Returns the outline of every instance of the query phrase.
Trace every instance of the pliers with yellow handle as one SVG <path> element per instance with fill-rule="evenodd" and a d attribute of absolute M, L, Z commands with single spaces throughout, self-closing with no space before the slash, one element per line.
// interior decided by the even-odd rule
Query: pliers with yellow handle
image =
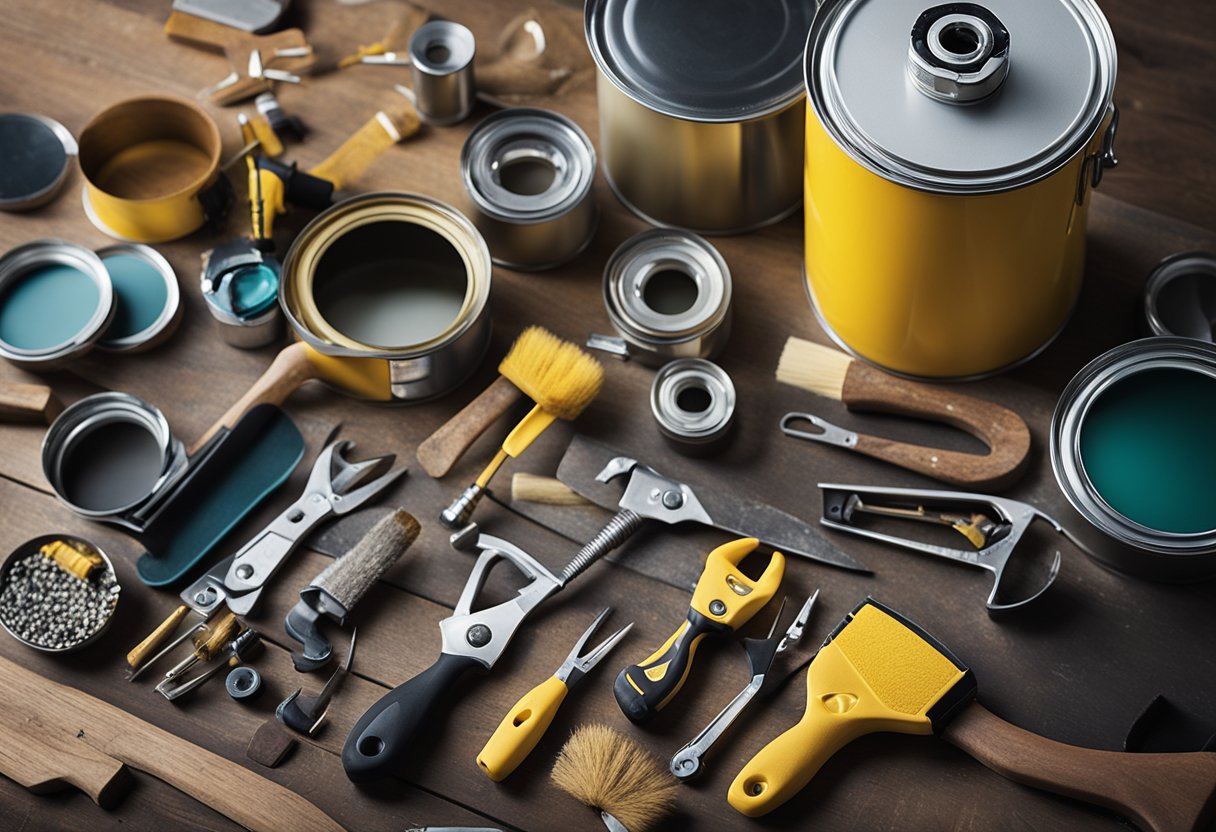
<path fill-rule="evenodd" d="M 629 666 L 620 672 L 614 686 L 615 697 L 625 715 L 635 723 L 641 724 L 653 718 L 678 692 L 686 679 L 698 646 L 705 637 L 729 635 L 748 622 L 776 593 L 784 574 L 785 558 L 780 552 L 774 552 L 760 579 L 752 580 L 737 569 L 737 565 L 760 544 L 756 538 L 743 538 L 720 546 L 711 552 L 695 588 L 686 620 L 662 646 L 639 664 Z"/>
<path fill-rule="evenodd" d="M 616 632 L 584 656 L 584 647 L 592 635 L 613 609 L 609 606 L 601 612 L 582 635 L 558 671 L 524 695 L 509 711 L 477 757 L 478 766 L 494 781 L 501 781 L 518 767 L 534 748 L 550 725 L 571 687 L 603 659 L 632 628 L 632 622 Z"/>

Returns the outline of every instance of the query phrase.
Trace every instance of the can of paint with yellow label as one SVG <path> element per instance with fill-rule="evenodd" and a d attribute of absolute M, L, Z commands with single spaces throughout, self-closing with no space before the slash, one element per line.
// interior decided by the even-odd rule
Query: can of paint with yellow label
<path fill-rule="evenodd" d="M 993 0 L 928 7 L 923 0 L 825 0 L 812 25 L 804 58 L 808 97 L 805 177 L 806 275 L 813 307 L 827 332 L 848 351 L 891 372 L 918 377 L 963 378 L 988 375 L 1028 359 L 1045 347 L 1065 324 L 1080 291 L 1089 193 L 1114 161 L 1113 142 L 1118 117 L 1112 101 L 1116 70 L 1115 44 L 1107 22 L 1093 0 Z"/>

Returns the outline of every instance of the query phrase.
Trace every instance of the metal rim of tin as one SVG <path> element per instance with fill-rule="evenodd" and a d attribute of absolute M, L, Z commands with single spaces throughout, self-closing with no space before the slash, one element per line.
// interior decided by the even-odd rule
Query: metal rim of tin
<path fill-rule="evenodd" d="M 700 358 L 707 357 L 721 347 L 721 340 L 711 337 L 717 332 L 728 329 L 732 295 L 732 282 L 729 268 L 719 251 L 705 239 L 690 232 L 673 229 L 651 229 L 633 236 L 620 245 L 609 258 L 604 271 L 603 294 L 606 308 L 613 326 L 630 344 L 650 352 L 665 353 L 691 341 L 704 341 L 699 347 Z M 668 270 L 686 275 L 696 285 L 696 298 L 688 309 L 676 314 L 658 312 L 646 303 L 645 294 L 649 280 Z"/>
<path fill-rule="evenodd" d="M 637 20 L 627 9 L 630 3 L 614 0 L 587 0 L 584 12 L 584 32 L 591 54 L 602 75 L 625 95 L 650 110 L 682 120 L 706 123 L 731 123 L 761 118 L 781 111 L 802 99 L 804 90 L 798 70 L 802 28 L 794 20 L 800 7 L 808 24 L 814 12 L 814 3 L 779 1 L 783 15 L 763 14 L 734 2 L 723 5 L 740 9 L 742 17 L 734 19 L 741 25 L 750 22 L 752 33 L 762 39 L 761 60 L 731 67 L 725 55 L 747 55 L 748 49 L 738 48 L 737 42 L 750 31 L 728 24 L 721 27 L 736 43 L 736 48 L 728 53 L 709 50 L 714 56 L 686 56 L 680 70 L 689 76 L 682 79 L 702 95 L 735 95 L 734 100 L 700 105 L 675 100 L 673 95 L 664 96 L 658 79 L 636 77 L 646 73 L 663 73 L 660 63 L 641 54 L 632 54 L 633 63 L 623 62 L 626 50 L 612 48 L 613 38 L 608 30 L 609 13 L 614 6 L 622 10 L 622 41 L 649 31 L 672 31 L 663 21 Z M 778 19 L 782 20 L 784 34 L 794 33 L 793 61 L 776 66 L 781 51 L 773 41 L 772 32 L 761 32 L 759 25 Z M 734 77 L 731 85 L 706 85 L 704 74 L 719 68 L 729 69 Z M 721 17 L 690 2 L 679 13 Z M 762 74 L 750 79 L 740 77 L 758 68 Z M 696 57 L 712 60 L 711 65 L 697 65 Z M 778 71 L 764 73 L 764 58 L 769 58 L 769 69 Z M 672 53 L 668 44 L 661 52 Z"/>
<path fill-rule="evenodd" d="M 841 41 L 843 25 L 860 4 L 860 0 L 824 0 L 808 33 L 803 70 L 809 106 L 837 145 L 854 161 L 886 180 L 915 189 L 944 194 L 988 194 L 1019 188 L 1049 177 L 1082 151 L 1106 120 L 1112 104 L 1117 61 L 1113 34 L 1106 18 L 1093 0 L 1060 0 L 1089 36 L 1091 68 L 1095 76 L 1086 104 L 1048 147 L 1038 149 L 1015 164 L 1007 163 L 972 172 L 928 166 L 895 153 L 873 138 L 856 120 L 839 86 L 839 78 L 824 56 L 834 57 Z M 1011 28 L 1009 79 L 1018 77 L 1018 32 Z M 901 44 L 899 61 L 906 61 L 907 43 Z"/>
<path fill-rule="evenodd" d="M 144 329 L 125 337 L 110 339 L 103 337 L 95 345 L 100 349 L 111 352 L 129 352 L 149 348 L 158 344 L 173 333 L 181 311 L 180 292 L 175 271 L 166 258 L 149 246 L 137 243 L 121 243 L 102 248 L 95 252 L 104 264 L 106 257 L 117 255 L 132 256 L 150 265 L 164 281 L 167 294 L 164 306 L 154 321 Z"/>
<path fill-rule="evenodd" d="M 650 400 L 652 412 L 662 434 L 673 441 L 695 445 L 706 445 L 723 437 L 733 424 L 736 404 L 736 392 L 732 381 L 727 373 L 717 365 L 705 359 L 684 358 L 668 362 L 656 374 L 652 384 Z M 679 400 L 690 391 L 700 391 L 710 400 L 705 408 L 693 410 L 682 406 Z"/>
<path fill-rule="evenodd" d="M 66 408 L 55 420 L 44 436 L 41 451 L 43 473 L 61 501 L 77 514 L 98 519 L 120 516 L 141 505 L 160 491 L 164 483 L 179 473 L 186 461 L 182 444 L 172 433 L 166 418 L 158 408 L 130 394 L 118 392 L 105 392 L 87 397 Z M 161 454 L 161 472 L 146 494 L 125 505 L 100 510 L 76 505 L 68 499 L 64 485 L 72 475 L 65 470 L 64 463 L 74 450 L 99 428 L 119 422 L 134 424 L 146 431 L 156 442 Z"/>
<path fill-rule="evenodd" d="M 408 49 L 412 67 L 425 74 L 435 76 L 445 76 L 461 71 L 470 65 L 475 57 L 476 45 L 474 35 L 466 26 L 451 20 L 432 20 L 419 27 L 411 37 Z M 433 56 L 435 47 L 441 47 L 448 53 L 445 60 L 436 60 Z"/>
<path fill-rule="evenodd" d="M 366 358 L 403 359 L 431 354 L 454 342 L 474 326 L 487 309 L 492 275 L 492 263 L 487 245 L 471 221 L 451 206 L 430 197 L 411 193 L 378 192 L 353 197 L 327 209 L 308 223 L 296 238 L 283 263 L 279 300 L 284 313 L 294 329 L 306 343 L 325 354 Z M 465 298 L 458 314 L 446 329 L 424 342 L 392 348 L 360 343 L 344 335 L 325 322 L 313 299 L 312 280 L 318 263 L 329 247 L 344 234 L 362 226 L 386 221 L 406 222 L 427 229 L 446 240 L 463 260 L 467 282 Z"/>
<path fill-rule="evenodd" d="M 273 342 L 281 335 L 283 313 L 278 300 L 278 285 L 281 281 L 281 267 L 273 256 L 258 249 L 250 240 L 232 242 L 206 252 L 203 257 L 200 279 L 200 290 L 209 312 L 225 342 L 240 349 L 255 349 Z M 265 265 L 279 276 L 274 299 L 264 311 L 252 317 L 243 317 L 226 309 L 216 298 L 217 284 L 226 275 L 243 269 Z M 218 272 L 211 272 L 214 266 Z"/>
<path fill-rule="evenodd" d="M 0 589 L 8 584 L 8 574 L 14 561 L 39 551 L 43 545 L 57 541 L 71 542 L 91 550 L 100 556 L 107 571 L 115 577 L 115 587 L 117 591 L 113 593 L 114 602 L 105 620 L 98 629 L 81 641 L 68 646 L 56 648 L 36 644 L 23 638 L 17 633 L 0 617 L 0 627 L 17 641 L 26 646 L 44 653 L 69 653 L 82 649 L 98 640 L 111 626 L 121 593 L 121 586 L 112 562 L 104 550 L 80 536 L 71 534 L 45 534 L 24 542 L 11 551 L 0 566 Z"/>
<path fill-rule="evenodd" d="M 1090 408 L 1099 397 L 1117 383 L 1144 370 L 1177 369 L 1203 373 L 1216 380 L 1216 346 L 1192 339 L 1173 337 L 1154 337 L 1125 343 L 1097 357 L 1080 370 L 1064 389 L 1057 404 L 1050 427 L 1050 459 L 1058 485 L 1072 506 L 1089 522 L 1108 536 L 1122 543 L 1154 553 L 1177 556 L 1202 555 L 1216 551 L 1216 521 L 1212 530 L 1194 533 L 1161 532 L 1132 520 L 1111 507 L 1098 492 L 1085 471 L 1080 452 L 1081 432 Z"/>
<path fill-rule="evenodd" d="M 1151 272 L 1145 287 L 1144 301 L 1146 322 L 1152 333 L 1158 336 L 1186 337 L 1209 342 L 1216 340 L 1216 318 L 1211 323 L 1207 337 L 1189 336 L 1171 329 L 1162 316 L 1161 299 L 1169 293 L 1177 280 L 1189 277 L 1207 278 L 1213 287 L 1213 295 L 1216 296 L 1216 254 L 1196 251 L 1176 254 L 1162 260 Z M 1196 305 L 1203 308 L 1195 297 Z"/>
<path fill-rule="evenodd" d="M 0 113 L 0 121 L 25 120 L 33 121 L 50 131 L 62 147 L 65 155 L 62 167 L 54 179 L 35 191 L 23 194 L 0 198 L 0 210 L 11 211 L 25 211 L 39 207 L 51 201 L 63 187 L 69 172 L 71 159 L 78 154 L 78 147 L 75 139 L 64 125 L 48 117 L 30 113 Z"/>
<path fill-rule="evenodd" d="M 50 265 L 64 265 L 80 271 L 96 285 L 99 294 L 97 306 L 80 330 L 67 340 L 45 348 L 28 349 L 0 340 L 0 356 L 19 365 L 34 368 L 50 368 L 66 359 L 83 355 L 102 338 L 117 310 L 112 282 L 99 256 L 85 247 L 61 239 L 43 239 L 24 244 L 0 256 L 0 305 L 4 300 L 9 290 L 24 277 L 37 269 Z"/>

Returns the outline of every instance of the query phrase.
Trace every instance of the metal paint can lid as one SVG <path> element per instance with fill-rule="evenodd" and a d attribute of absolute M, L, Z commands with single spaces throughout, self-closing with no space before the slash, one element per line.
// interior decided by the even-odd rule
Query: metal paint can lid
<path fill-rule="evenodd" d="M 684 358 L 667 363 L 657 372 L 651 388 L 651 408 L 661 433 L 678 449 L 698 454 L 717 449 L 733 425 L 736 403 L 736 391 L 728 374 L 717 365 L 704 359 Z"/>
<path fill-rule="evenodd" d="M 1177 336 L 1209 342 L 1216 341 L 1216 256 L 1202 252 L 1190 252 L 1171 256 L 1162 261 L 1151 273 L 1146 285 L 1144 298 L 1146 322 L 1152 333 L 1161 336 Z"/>
<path fill-rule="evenodd" d="M 18 246 L 0 257 L 0 355 L 18 365 L 33 368 L 48 368 L 84 354 L 102 337 L 114 318 L 116 310 L 114 287 L 105 266 L 95 253 L 79 245 L 58 239 L 44 239 Z"/>
<path fill-rule="evenodd" d="M 106 269 L 114 288 L 116 310 L 113 320 L 97 344 L 98 348 L 114 352 L 134 352 L 150 348 L 164 341 L 175 331 L 180 319 L 180 293 L 175 272 L 167 260 L 153 248 L 142 244 L 117 244 L 96 251 Z"/>
<path fill-rule="evenodd" d="M 461 170 L 465 188 L 480 211 L 500 220 L 517 223 L 539 223 L 564 215 L 589 196 L 594 178 L 596 162 L 594 149 L 587 135 L 573 121 L 553 111 L 521 107 L 502 110 L 482 120 L 467 138 L 461 153 Z"/>
<path fill-rule="evenodd" d="M 70 159 L 78 153 L 76 141 L 62 124 L 44 116 L 32 114 L 0 113 L 0 210 L 11 211 L 29 210 L 47 203 L 57 195 L 67 177 Z"/>
<path fill-rule="evenodd" d="M 775 113 L 800 100 L 803 94 L 801 71 L 802 46 L 817 6 L 814 0 L 761 0 L 743 3 L 733 0 L 588 0 L 585 7 L 585 32 L 592 55 L 603 74 L 626 95 L 650 109 L 666 115 L 697 122 L 736 122 Z"/>
<path fill-rule="evenodd" d="M 857 162 L 884 178 L 914 188 L 943 193 L 989 193 L 1020 187 L 1050 175 L 1083 149 L 1101 127 L 1111 105 L 1116 72 L 1115 42 L 1107 21 L 1093 0 L 986 0 L 982 3 L 931 4 L 928 0 L 826 0 L 814 21 L 806 47 L 805 75 L 811 108 L 834 141 Z"/>

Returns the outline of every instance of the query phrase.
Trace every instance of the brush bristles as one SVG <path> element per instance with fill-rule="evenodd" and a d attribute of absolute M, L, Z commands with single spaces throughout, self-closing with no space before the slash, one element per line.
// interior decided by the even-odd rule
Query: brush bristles
<path fill-rule="evenodd" d="M 825 397 L 840 400 L 846 375 L 853 360 L 850 356 L 835 349 L 794 337 L 789 337 L 779 360 L 776 375 L 777 381 L 795 386 Z"/>
<path fill-rule="evenodd" d="M 559 754 L 551 776 L 555 784 L 581 802 L 612 815 L 631 832 L 644 832 L 660 820 L 673 807 L 678 784 L 667 768 L 633 740 L 603 724 L 591 724 L 576 729 Z"/>
<path fill-rule="evenodd" d="M 499 366 L 499 372 L 547 412 L 558 418 L 569 420 L 576 418 L 597 395 L 603 383 L 603 369 L 599 362 L 576 345 L 559 338 L 541 327 L 532 326 L 523 331 Z"/>

